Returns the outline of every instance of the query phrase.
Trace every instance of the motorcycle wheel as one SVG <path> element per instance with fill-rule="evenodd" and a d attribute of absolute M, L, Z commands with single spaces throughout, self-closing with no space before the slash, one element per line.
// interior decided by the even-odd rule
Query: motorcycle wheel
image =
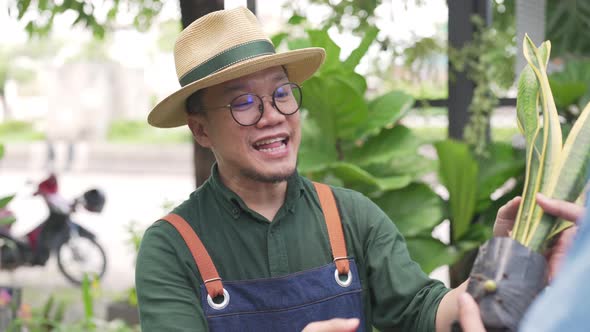
<path fill-rule="evenodd" d="M 79 236 L 72 237 L 66 242 L 60 245 L 57 250 L 57 260 L 59 269 L 68 280 L 77 285 L 81 284 L 86 274 L 91 281 L 95 278 L 99 280 L 102 278 L 106 270 L 107 261 L 105 252 L 101 245 L 97 243 L 95 239 L 91 238 L 81 233 Z"/>

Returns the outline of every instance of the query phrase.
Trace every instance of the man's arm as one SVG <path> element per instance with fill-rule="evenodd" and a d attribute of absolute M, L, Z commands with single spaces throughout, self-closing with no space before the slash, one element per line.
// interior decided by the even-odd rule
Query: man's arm
<path fill-rule="evenodd" d="M 179 257 L 177 251 L 184 250 L 184 243 L 180 235 L 171 231 L 171 225 L 160 222 L 151 227 L 146 231 L 142 241 L 136 264 L 136 284 L 141 326 L 142 331 L 146 332 L 159 331 L 206 331 L 207 327 L 205 318 L 199 302 L 198 290 L 192 286 L 199 284 L 191 270 Z"/>

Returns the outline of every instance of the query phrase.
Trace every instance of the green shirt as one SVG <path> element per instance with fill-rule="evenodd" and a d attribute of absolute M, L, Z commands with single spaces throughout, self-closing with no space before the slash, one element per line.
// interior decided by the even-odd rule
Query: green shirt
<path fill-rule="evenodd" d="M 285 202 L 272 221 L 248 208 L 242 199 L 222 184 L 215 166 L 212 177 L 172 212 L 183 217 L 191 224 L 206 248 L 222 279 L 226 281 L 276 277 L 329 264 L 332 260 L 327 230 L 317 195 L 311 181 L 297 175 L 289 179 Z M 340 211 L 348 255 L 354 258 L 358 267 L 363 291 L 363 302 L 368 332 L 371 325 L 383 330 L 404 331 L 434 331 L 436 312 L 440 301 L 448 290 L 439 282 L 428 278 L 410 257 L 404 239 L 395 226 L 382 210 L 360 193 L 347 189 L 332 187 Z M 183 239 L 171 225 L 159 220 L 146 230 L 137 259 L 136 283 L 142 331 L 207 331 L 207 323 L 200 304 L 200 285 L 202 280 L 195 263 Z"/>

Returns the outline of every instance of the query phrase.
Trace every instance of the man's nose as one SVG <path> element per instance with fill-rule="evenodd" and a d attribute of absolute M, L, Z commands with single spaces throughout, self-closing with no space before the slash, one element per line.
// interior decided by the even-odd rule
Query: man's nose
<path fill-rule="evenodd" d="M 262 117 L 257 124 L 257 126 L 262 127 L 279 123 L 284 120 L 285 116 L 279 112 L 276 106 L 273 101 L 272 97 L 268 97 L 264 96 L 266 97 L 261 97 L 263 103 L 259 106 L 261 111 L 263 111 Z"/>

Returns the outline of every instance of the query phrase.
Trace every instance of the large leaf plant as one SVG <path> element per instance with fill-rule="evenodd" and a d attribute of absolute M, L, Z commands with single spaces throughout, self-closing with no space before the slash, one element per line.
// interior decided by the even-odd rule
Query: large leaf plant
<path fill-rule="evenodd" d="M 413 134 L 411 129 L 401 124 L 400 120 L 411 108 L 414 102 L 412 97 L 400 91 L 390 91 L 369 98 L 366 79 L 354 70 L 364 56 L 378 31 L 374 28 L 366 34 L 357 48 L 345 59 L 340 59 L 340 48 L 324 30 L 306 30 L 304 37 L 292 39 L 286 34 L 276 35 L 275 45 L 285 41 L 291 48 L 317 46 L 326 48 L 327 60 L 317 74 L 303 84 L 304 102 L 304 116 L 298 168 L 301 173 L 314 180 L 344 186 L 361 192 L 373 200 L 394 222 L 405 238 L 412 258 L 418 262 L 424 271 L 429 272 L 442 265 L 454 263 L 467 250 L 486 240 L 479 229 L 471 228 L 458 240 L 450 245 L 432 237 L 432 230 L 448 217 L 446 203 L 422 180 L 425 174 L 436 172 L 436 162 L 421 155 L 418 150 L 423 142 Z"/>

